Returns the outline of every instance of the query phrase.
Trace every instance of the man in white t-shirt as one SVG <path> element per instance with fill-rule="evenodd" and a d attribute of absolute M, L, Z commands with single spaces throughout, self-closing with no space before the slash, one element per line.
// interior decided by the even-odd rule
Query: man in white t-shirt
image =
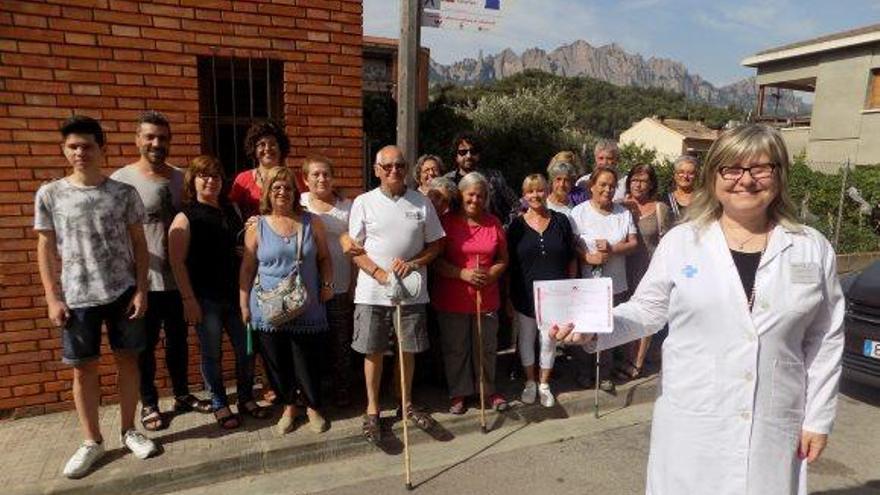
<path fill-rule="evenodd" d="M 612 140 L 603 139 L 598 141 L 594 148 L 594 169 L 602 167 L 607 168 L 611 168 L 617 171 L 620 155 L 618 144 Z M 624 201 L 626 192 L 626 177 L 623 176 L 619 178 L 613 199 L 614 203 L 621 203 Z M 586 174 L 576 181 L 575 186 L 585 189 L 589 194 L 588 182 L 591 174 Z"/>
<path fill-rule="evenodd" d="M 407 164 L 401 151 L 396 146 L 386 146 L 377 153 L 374 171 L 380 182 L 380 186 L 357 197 L 351 207 L 348 236 L 357 246 L 353 260 L 359 270 L 355 296 L 354 332 L 352 346 L 354 350 L 365 355 L 364 369 L 368 403 L 362 432 L 369 443 L 378 444 L 381 440 L 379 395 L 384 353 L 394 332 L 394 305 L 388 294 L 388 285 L 394 276 L 403 281 L 412 272 L 418 272 L 421 280 L 416 296 L 402 301 L 401 342 L 406 373 L 403 381 L 409 403 L 402 405 L 399 414 L 411 420 L 421 429 L 430 429 L 435 421 L 428 414 L 413 407 L 410 394 L 414 364 L 414 354 L 427 349 L 426 306 L 428 300 L 426 267 L 440 252 L 445 234 L 431 202 L 416 190 L 406 188 Z"/>

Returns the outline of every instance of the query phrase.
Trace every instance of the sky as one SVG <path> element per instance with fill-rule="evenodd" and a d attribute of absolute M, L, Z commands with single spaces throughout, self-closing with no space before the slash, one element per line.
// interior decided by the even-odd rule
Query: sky
<path fill-rule="evenodd" d="M 731 83 L 754 74 L 754 70 L 740 65 L 743 59 L 759 51 L 789 43 L 880 22 L 880 0 L 501 0 L 503 16 L 495 31 L 484 33 L 428 28 L 422 28 L 422 45 L 430 48 L 433 60 L 446 64 L 468 57 L 476 58 L 481 49 L 486 56 L 510 47 L 519 54 L 526 48 L 539 47 L 547 51 L 582 38 L 594 46 L 616 43 L 631 53 L 638 53 L 645 57 L 669 58 L 684 63 L 690 71 L 718 86 Z M 364 0 L 364 33 L 370 35 L 395 37 L 399 35 L 399 0 Z"/>

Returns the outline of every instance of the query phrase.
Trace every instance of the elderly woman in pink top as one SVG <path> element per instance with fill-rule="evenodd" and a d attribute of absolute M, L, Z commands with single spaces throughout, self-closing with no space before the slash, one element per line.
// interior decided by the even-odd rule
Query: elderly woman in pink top
<path fill-rule="evenodd" d="M 482 350 L 484 388 L 488 396 L 488 405 L 498 410 L 506 409 L 507 403 L 503 396 L 494 390 L 498 321 L 500 300 L 498 280 L 508 265 L 507 245 L 501 222 L 487 211 L 488 181 L 480 173 L 470 172 L 461 179 L 459 186 L 462 196 L 462 205 L 459 211 L 445 215 L 441 220 L 447 236 L 444 251 L 434 264 L 437 275 L 433 280 L 431 301 L 438 313 L 444 364 L 451 400 L 450 413 L 463 414 L 466 410 L 465 399 L 479 391 L 479 351 Z M 476 340 L 477 317 L 481 320 L 482 345 Z M 476 302 L 478 295 L 482 298 L 479 317 Z"/>

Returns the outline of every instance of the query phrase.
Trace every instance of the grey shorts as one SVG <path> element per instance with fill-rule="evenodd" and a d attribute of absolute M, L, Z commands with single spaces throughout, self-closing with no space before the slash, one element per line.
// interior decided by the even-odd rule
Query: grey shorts
<path fill-rule="evenodd" d="M 371 354 L 383 352 L 389 348 L 390 343 L 396 340 L 394 324 L 396 307 L 360 304 L 356 304 L 354 314 L 354 327 L 352 349 L 362 354 Z M 418 353 L 429 349 L 429 344 L 426 321 L 426 305 L 422 304 L 401 306 L 401 319 L 402 351 L 409 353 Z"/>

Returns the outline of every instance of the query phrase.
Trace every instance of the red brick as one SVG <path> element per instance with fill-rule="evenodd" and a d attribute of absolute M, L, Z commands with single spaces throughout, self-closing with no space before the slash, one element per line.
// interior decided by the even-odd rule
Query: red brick
<path fill-rule="evenodd" d="M 106 22 L 114 25 L 119 24 L 138 26 L 151 26 L 150 17 L 142 15 L 138 13 L 129 13 L 116 11 L 94 10 L 94 16 L 96 21 Z M 114 28 L 119 26 L 111 26 L 111 33 L 116 34 Z"/>
<path fill-rule="evenodd" d="M 98 67 L 98 63 L 97 60 L 91 59 L 72 59 L 74 58 L 68 60 L 68 68 L 72 70 L 97 71 Z"/>
<path fill-rule="evenodd" d="M 86 95 L 101 95 L 101 86 L 97 85 L 73 84 L 71 88 L 73 94 Z"/>
<path fill-rule="evenodd" d="M 181 29 L 181 20 L 175 18 L 157 17 L 153 17 L 153 25 L 158 28 L 175 29 Z"/>
<path fill-rule="evenodd" d="M 145 28 L 141 28 L 142 34 L 145 38 L 176 41 L 192 43 L 196 41 L 195 37 L 195 33 L 183 31 L 171 30 L 155 28 Z"/>
<path fill-rule="evenodd" d="M 55 79 L 59 81 L 80 82 L 111 83 L 115 81 L 114 75 L 109 73 L 94 71 L 82 71 L 60 70 L 55 70 Z"/>
<path fill-rule="evenodd" d="M 93 9 L 87 8 L 68 7 L 62 7 L 62 17 L 66 19 L 75 19 L 87 21 L 91 21 L 93 18 Z"/>
<path fill-rule="evenodd" d="M 108 85 L 103 88 L 103 94 L 106 96 L 140 97 L 152 97 L 156 95 L 156 88 L 145 86 L 116 86 Z"/>
<path fill-rule="evenodd" d="M 31 40 L 41 42 L 62 42 L 64 37 L 62 32 L 34 28 L 17 27 L 13 28 L 3 28 L 3 37 L 20 40 Z"/>
<path fill-rule="evenodd" d="M 4 0 L 3 4 L 3 8 L 5 11 L 16 12 L 46 16 L 61 16 L 61 8 L 56 5 L 50 5 L 40 2 L 34 2 L 11 0 Z"/>
<path fill-rule="evenodd" d="M 47 28 L 47 23 L 46 18 L 41 16 L 35 16 L 23 14 L 13 14 L 13 23 L 18 26 L 34 27 L 39 28 Z"/>
<path fill-rule="evenodd" d="M 6 89 L 14 91 L 17 91 L 33 93 L 69 93 L 69 85 L 64 82 L 52 82 L 16 79 L 8 79 L 6 82 Z"/>
<path fill-rule="evenodd" d="M 111 10 L 115 11 L 134 12 L 138 12 L 138 3 L 133 1 L 121 0 L 110 0 L 110 6 Z"/>
<path fill-rule="evenodd" d="M 108 24 L 97 22 L 90 22 L 78 20 L 72 20 L 57 18 L 51 18 L 49 21 L 49 26 L 54 30 L 65 32 L 90 33 L 95 34 L 109 34 L 110 30 Z"/>
<path fill-rule="evenodd" d="M 0 355 L 0 364 L 38 363 L 52 358 L 52 353 L 49 351 L 40 351 L 24 352 L 12 354 Z"/>
<path fill-rule="evenodd" d="M 112 50 L 105 48 L 101 48 L 73 45 L 52 45 L 52 53 L 60 57 L 53 57 L 59 60 L 59 62 L 64 62 L 63 57 L 74 57 L 85 58 L 106 59 L 112 57 Z M 64 68 L 63 64 L 58 68 Z"/>
<path fill-rule="evenodd" d="M 132 37 L 137 38 L 141 36 L 140 28 L 136 26 L 113 25 L 111 28 L 112 34 L 116 36 L 127 37 Z"/>
<path fill-rule="evenodd" d="M 91 34 L 83 33 L 65 33 L 64 38 L 65 42 L 69 44 L 84 45 L 89 45 L 93 46 L 96 45 L 96 39 L 95 35 Z"/>
<path fill-rule="evenodd" d="M 142 13 L 151 16 L 159 16 L 185 18 L 194 18 L 194 12 L 193 8 L 183 7 L 162 6 L 149 3 L 141 3 L 139 8 Z"/>
<path fill-rule="evenodd" d="M 0 56 L 4 65 L 13 66 L 26 66 L 42 68 L 63 68 L 67 65 L 65 60 L 52 58 L 43 57 L 36 55 L 18 54 L 4 53 Z"/>
<path fill-rule="evenodd" d="M 0 129 L 26 129 L 28 126 L 28 120 L 21 118 L 17 118 L 8 117 L 4 118 L 0 118 Z M 3 177 L 2 171 L 0 171 L 0 181 Z"/>
<path fill-rule="evenodd" d="M 127 85 L 133 85 L 138 86 L 144 84 L 144 76 L 140 75 L 126 74 L 115 74 L 116 84 Z"/>
<path fill-rule="evenodd" d="M 112 52 L 114 53 L 113 58 L 117 60 L 138 61 L 143 60 L 143 52 L 139 50 L 130 50 L 116 49 Z"/>

